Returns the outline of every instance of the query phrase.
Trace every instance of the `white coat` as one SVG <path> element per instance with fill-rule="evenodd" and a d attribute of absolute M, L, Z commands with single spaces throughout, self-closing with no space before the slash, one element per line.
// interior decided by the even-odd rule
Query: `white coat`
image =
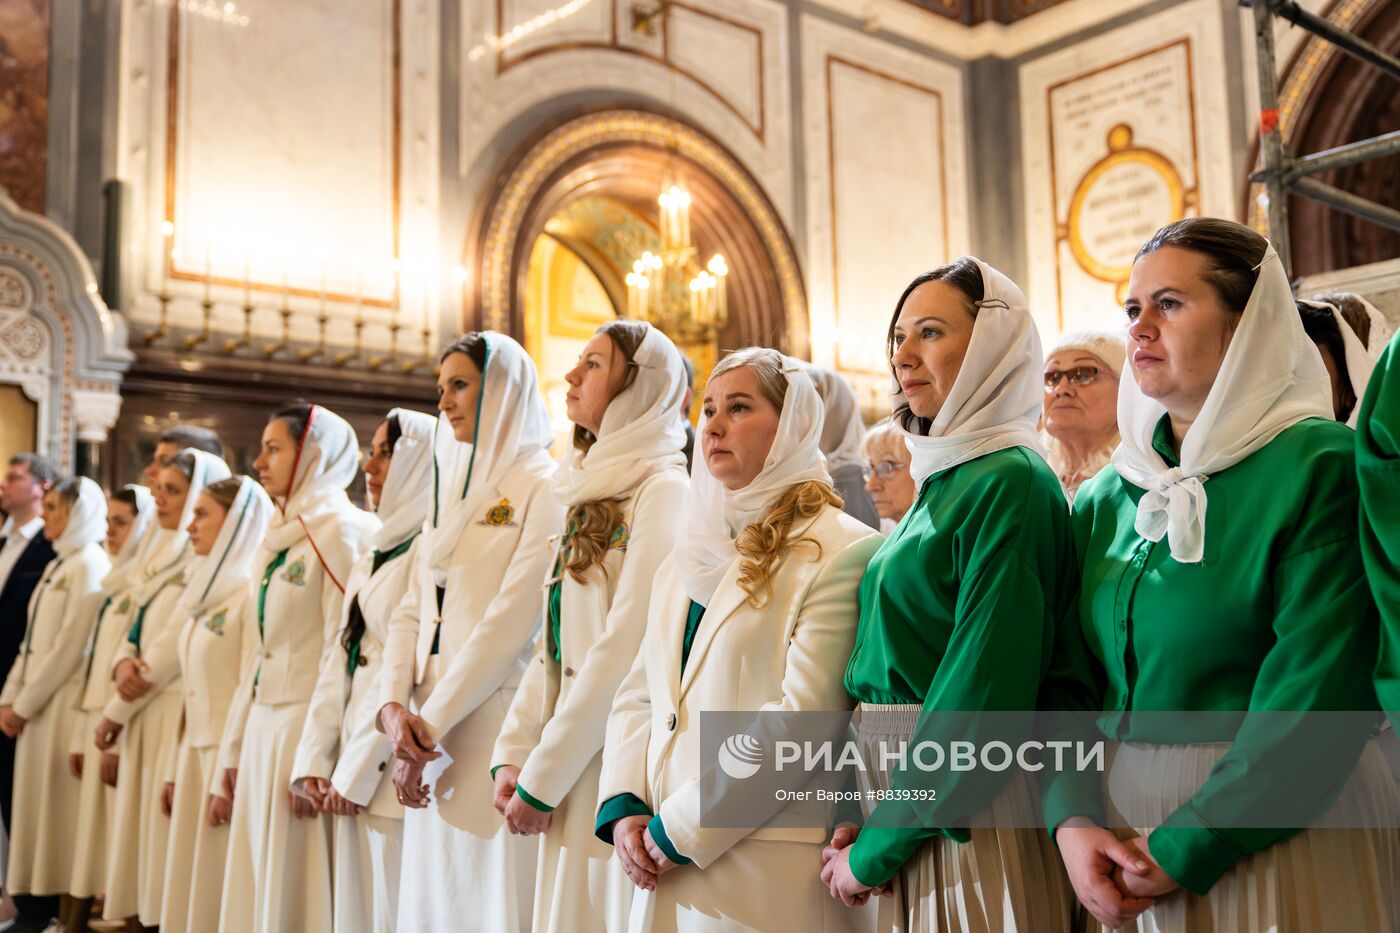
<path fill-rule="evenodd" d="M 53 895 L 65 893 L 72 875 L 80 783 L 69 772 L 67 758 L 77 717 L 75 711 L 83 658 L 103 598 L 100 585 L 111 563 L 100 544 L 92 543 L 50 562 L 30 599 L 26 636 L 0 694 L 0 707 L 8 706 L 27 722 L 16 742 L 11 819 L 6 889 L 11 894 Z"/>
<path fill-rule="evenodd" d="M 445 753 L 425 770 L 424 779 L 433 788 L 431 805 L 405 814 L 399 924 L 400 929 L 457 930 L 468 916 L 483 929 L 506 932 L 529 929 L 537 840 L 512 836 L 492 804 L 491 753 L 540 624 L 541 588 L 550 567 L 550 539 L 561 531 L 563 511 L 548 486 L 556 464 L 543 450 L 517 462 L 490 497 L 493 506 L 467 524 L 453 552 L 442 613 L 438 615 L 434 577 L 426 559 L 415 561 L 416 585 L 391 619 L 378 705 L 413 702 Z M 433 639 L 440 632 L 439 653 L 432 654 Z"/>
<path fill-rule="evenodd" d="M 378 675 L 383 666 L 389 618 L 417 582 L 415 567 L 421 539 L 415 538 L 409 548 L 372 573 L 374 552 L 367 552 L 355 563 L 346 590 L 341 624 L 323 660 L 293 765 L 293 782 L 310 776 L 329 779 L 339 794 L 366 809 L 354 817 L 335 816 L 334 912 L 336 933 L 392 930 L 396 913 L 403 808 L 397 801 L 391 777 L 393 747 L 377 727 Z M 365 622 L 358 656 L 361 662 L 352 675 L 348 673 L 348 659 L 341 640 L 355 598 Z"/>
<path fill-rule="evenodd" d="M 220 745 L 218 769 L 236 768 L 238 773 L 219 925 L 227 931 L 330 930 L 332 880 L 330 818 L 324 815 L 302 820 L 292 817 L 289 798 L 294 756 L 316 682 L 323 652 L 330 650 L 343 610 L 343 582 L 331 576 L 321 562 L 311 539 L 303 536 L 288 548 L 285 562 L 271 573 L 266 592 L 262 626 L 252 662 L 232 701 Z M 349 509 L 340 521 L 325 526 L 341 537 L 344 549 L 357 556 L 367 547 L 378 520 L 366 513 Z M 270 561 L 254 578 L 253 623 L 256 633 L 258 590 Z"/>
<path fill-rule="evenodd" d="M 209 795 L 227 796 L 222 785 L 222 771 L 216 767 L 219 743 L 235 692 L 252 663 L 257 643 L 255 596 L 251 584 L 199 614 L 187 618 L 179 633 L 178 650 L 183 698 L 183 729 L 171 779 L 175 784 L 160 913 L 164 927 L 196 932 L 217 929 L 229 834 L 228 826 L 211 827 L 207 820 Z"/>
<path fill-rule="evenodd" d="M 101 760 L 104 754 L 94 745 L 94 735 L 107 704 L 116 693 L 112 669 L 119 646 L 125 639 L 137 606 L 129 590 L 117 591 L 101 611 L 81 669 L 78 707 L 69 752 L 85 756 L 80 786 L 77 822 L 79 831 L 72 878 L 68 891 L 74 897 L 89 898 L 105 890 L 108 850 L 115 805 L 115 790 L 101 781 Z"/>
<path fill-rule="evenodd" d="M 184 589 L 185 572 L 194 556 L 192 547 L 186 546 L 185 556 L 146 605 L 139 634 L 140 650 L 126 637 L 120 641 L 112 663 L 113 674 L 123 660 L 139 657 L 149 667 L 141 676 L 153 685 L 144 696 L 129 702 L 114 693 L 103 710 L 103 716 L 124 726 L 116 749 L 120 759 L 107 854 L 106 893 L 102 916 L 113 921 L 137 915 L 144 925 L 158 925 L 170 821 L 159 809 L 163 786 L 171 774 L 178 744 L 182 705 L 178 641 L 184 618 L 177 605 Z"/>
<path fill-rule="evenodd" d="M 615 537 L 600 567 L 590 568 L 585 584 L 564 572 L 561 585 L 560 660 L 556 661 L 546 632 L 516 694 L 491 757 L 493 766 L 508 764 L 521 768 L 519 783 L 532 797 L 556 809 L 543 839 L 537 876 L 533 930 L 542 933 L 583 928 L 610 929 L 626 922 L 633 888 L 612 856 L 611 848 L 594 836 L 594 815 L 607 719 L 616 691 L 637 656 L 645 634 L 655 575 L 676 538 L 688 484 L 680 467 L 659 472 L 644 480 L 623 505 L 623 532 Z"/>
<path fill-rule="evenodd" d="M 768 603 L 753 608 L 738 585 L 740 562 L 735 562 L 718 586 L 697 631 L 685 670 L 681 671 L 682 648 L 690 600 L 672 559 L 659 573 L 644 647 L 616 696 L 608 724 L 599 804 L 623 793 L 633 793 L 658 814 L 676 851 L 694 862 L 660 877 L 656 891 L 636 893 L 630 927 L 634 931 L 774 931 L 853 930 L 867 924 L 862 912 L 849 909 L 831 897 L 819 880 L 820 852 L 828 831 L 809 822 L 806 827 L 708 828 L 701 824 L 701 712 L 730 710 L 835 711 L 851 707 L 842 681 L 856 635 L 859 582 L 881 539 L 866 526 L 829 505 L 811 521 L 797 523 L 790 534 L 814 538 L 821 546 L 820 556 L 809 544 L 792 549 L 774 566 Z M 774 892 L 782 892 L 781 909 L 775 909 Z"/>

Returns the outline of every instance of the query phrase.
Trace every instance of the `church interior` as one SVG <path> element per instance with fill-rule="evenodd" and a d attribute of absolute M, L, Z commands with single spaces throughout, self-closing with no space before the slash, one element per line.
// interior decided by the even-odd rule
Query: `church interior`
<path fill-rule="evenodd" d="M 663 327 L 705 373 L 723 350 L 760 343 L 836 369 L 855 386 L 868 422 L 887 413 L 884 326 L 909 276 L 968 252 L 985 258 L 1023 284 L 1044 341 L 1069 328 L 1114 325 L 1133 252 L 1149 232 L 1184 215 L 1219 215 L 1268 229 L 1268 192 L 1261 182 L 1259 48 L 1254 10 L 1228 0 L 468 0 L 4 0 L 0 23 L 0 454 L 36 449 L 111 486 L 134 478 L 168 418 L 214 428 L 234 446 L 235 469 L 247 470 L 265 413 L 288 398 L 315 398 L 367 430 L 394 403 L 431 410 L 438 350 L 459 331 L 486 327 L 514 335 L 535 358 L 560 436 L 567 430 L 560 376 L 600 321 L 639 316 Z M 1315 176 L 1390 213 L 1371 219 L 1291 192 L 1285 196 L 1291 272 L 1305 291 L 1361 291 L 1391 317 L 1400 312 L 1399 159 L 1392 153 Z M 1268 16 L 1277 107 L 1264 108 L 1290 152 L 1308 154 L 1394 132 L 1400 117 L 1392 76 L 1279 16 Z M 1384 0 L 1306 0 L 1300 8 L 1383 51 L 1400 49 L 1400 5 Z"/>

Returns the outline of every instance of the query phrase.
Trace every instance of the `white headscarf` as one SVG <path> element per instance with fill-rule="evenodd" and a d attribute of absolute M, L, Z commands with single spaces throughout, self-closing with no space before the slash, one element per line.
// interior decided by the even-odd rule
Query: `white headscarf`
<path fill-rule="evenodd" d="M 52 544 L 56 556 L 61 559 L 89 545 L 102 541 L 106 533 L 106 501 L 101 487 L 86 477 L 79 477 L 76 497 L 70 505 L 68 521 L 63 532 Z"/>
<path fill-rule="evenodd" d="M 319 405 L 311 405 L 309 417 L 298 446 L 288 496 L 270 522 L 263 544 L 264 549 L 273 554 L 289 549 L 304 538 L 309 538 L 320 561 L 336 586 L 343 589 L 355 556 L 351 545 L 336 527 L 355 509 L 345 491 L 354 478 L 359 460 L 359 450 L 356 435 L 350 425 L 333 412 Z"/>
<path fill-rule="evenodd" d="M 663 332 L 649 325 L 631 364 L 636 367 L 635 380 L 608 403 L 596 440 L 586 453 L 572 448 L 554 474 L 551 485 L 556 496 L 565 506 L 622 497 L 653 473 L 675 466 L 686 467 L 682 451 L 686 440 L 682 422 L 676 416 L 686 389 L 686 373 L 678 350 Z"/>
<path fill-rule="evenodd" d="M 788 383 L 776 433 L 762 470 L 747 487 L 731 491 L 712 475 L 700 449 L 694 458 L 683 526 L 688 532 L 674 545 L 681 579 L 691 600 L 708 607 L 716 590 L 739 556 L 733 542 L 749 524 L 761 521 L 776 500 L 792 486 L 812 480 L 832 484 L 820 446 L 824 408 L 805 364 L 771 350 L 764 350 L 779 359 Z M 696 437 L 703 437 L 707 419 L 702 418 Z"/>
<path fill-rule="evenodd" d="M 1271 441 L 1286 428 L 1307 418 L 1333 418 L 1330 384 L 1320 356 L 1305 333 L 1281 262 L 1270 244 L 1258 268 L 1257 280 L 1206 400 L 1180 445 L 1180 467 L 1170 467 L 1152 445 L 1154 431 L 1167 409 L 1141 391 L 1130 365 L 1119 382 L 1118 419 L 1122 441 L 1111 462 L 1122 478 L 1147 491 L 1139 501 L 1134 528 L 1150 542 L 1168 538 L 1172 558 L 1184 564 L 1203 560 L 1209 476 L 1236 464 Z"/>
<path fill-rule="evenodd" d="M 150 490 L 141 485 L 129 484 L 122 488 L 132 491 L 136 499 L 135 510 L 136 514 L 127 538 L 117 554 L 112 555 L 112 567 L 102 581 L 101 588 L 104 597 L 111 598 L 134 582 L 140 565 L 136 558 L 143 547 L 147 535 L 154 522 L 154 501 Z"/>
<path fill-rule="evenodd" d="M 397 419 L 400 434 L 394 445 L 387 475 L 375 510 L 382 524 L 376 535 L 374 547 L 377 551 L 388 552 L 421 531 L 431 506 L 433 437 L 436 420 L 430 415 L 397 407 L 389 412 L 388 417 Z"/>
<path fill-rule="evenodd" d="M 917 423 L 907 414 L 901 426 L 911 457 L 911 474 L 917 488 L 929 476 L 965 462 L 1005 449 L 1021 445 L 1044 457 L 1036 427 L 1042 404 L 1043 384 L 1043 354 L 1039 336 L 1022 291 L 1007 276 L 981 260 L 970 256 L 982 273 L 984 296 L 979 303 L 966 355 L 952 387 L 926 434 L 919 433 Z M 905 404 L 903 393 L 896 388 L 894 403 L 895 410 Z"/>
<path fill-rule="evenodd" d="M 240 588 L 248 587 L 260 554 L 260 547 L 268 525 L 277 510 L 263 488 L 251 477 L 244 475 L 239 477 L 240 486 L 221 526 L 213 546 L 208 555 L 195 558 L 190 567 L 190 576 L 179 601 L 181 611 L 191 616 L 195 616 L 214 607 Z"/>
<path fill-rule="evenodd" d="M 553 428 L 539 388 L 534 362 L 518 343 L 504 334 L 481 332 L 487 348 L 486 363 L 478 396 L 473 444 L 458 443 L 445 416 L 439 416 L 435 437 L 435 500 L 429 524 L 425 529 L 428 559 L 438 585 L 445 583 L 452 555 L 468 523 L 483 516 L 498 486 L 518 461 L 548 449 L 553 440 Z"/>
<path fill-rule="evenodd" d="M 865 435 L 865 430 L 854 391 L 844 378 L 828 368 L 812 365 L 806 367 L 825 408 L 820 446 L 827 460 L 828 469 L 832 472 L 849 467 L 861 468 L 863 464 L 860 451 Z"/>
<path fill-rule="evenodd" d="M 1324 308 L 1330 311 L 1339 329 L 1344 349 L 1346 367 L 1352 391 L 1357 401 L 1347 422 L 1348 426 L 1355 428 L 1360 410 L 1360 401 L 1364 398 L 1367 386 L 1376 361 L 1393 333 L 1393 329 L 1384 315 L 1368 301 L 1356 294 L 1355 299 L 1361 304 L 1369 319 L 1370 327 L 1367 342 L 1363 343 L 1335 305 L 1324 301 L 1301 299 L 1301 303 L 1320 309 Z"/>
<path fill-rule="evenodd" d="M 133 581 L 134 587 L 133 595 L 138 605 L 145 605 L 167 583 L 170 576 L 183 570 L 185 561 L 192 556 L 187 529 L 192 517 L 199 493 L 209 484 L 231 476 L 226 464 L 221 458 L 198 449 L 186 448 L 179 453 L 192 455 L 195 461 L 176 529 L 165 529 L 155 523 L 141 552 Z"/>

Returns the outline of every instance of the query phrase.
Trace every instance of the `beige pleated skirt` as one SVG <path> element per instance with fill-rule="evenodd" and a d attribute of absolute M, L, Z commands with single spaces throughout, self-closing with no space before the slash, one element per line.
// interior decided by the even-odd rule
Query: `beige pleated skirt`
<path fill-rule="evenodd" d="M 539 836 L 513 836 L 493 804 L 490 755 L 515 690 L 504 687 L 494 692 L 474 711 L 439 738 L 442 756 L 427 765 L 422 779 L 431 787 L 431 801 L 426 808 L 405 810 L 397 929 L 404 931 L 455 933 L 467 928 L 503 933 L 530 933 Z M 424 700 L 436 683 L 440 655 L 434 655 L 415 699 Z"/>
<path fill-rule="evenodd" d="M 16 741 L 6 889 L 7 893 L 46 896 L 66 893 L 72 877 L 80 784 L 69 772 L 68 761 L 73 731 L 79 719 L 73 708 L 76 695 L 76 684 L 71 681 L 57 690 L 44 708 L 28 721 Z"/>
<path fill-rule="evenodd" d="M 374 815 L 367 810 L 355 816 L 333 816 L 335 842 L 334 871 L 334 933 L 394 933 L 398 907 L 398 892 L 402 853 L 402 819 Z"/>
<path fill-rule="evenodd" d="M 1203 897 L 1182 889 L 1163 897 L 1125 929 L 1148 933 L 1361 933 L 1397 933 L 1400 929 L 1400 829 L 1312 828 L 1235 863 Z M 1106 800 L 1115 825 L 1137 828 L 1114 830 L 1122 839 L 1145 834 L 1188 800 L 1206 780 L 1217 761 L 1229 750 L 1230 744 L 1160 746 L 1125 743 L 1116 748 L 1108 768 Z M 1400 790 L 1376 741 L 1368 742 L 1344 793 L 1322 823 L 1334 825 L 1400 827 Z M 1090 917 L 1084 925 L 1090 930 L 1104 929 Z"/>
<path fill-rule="evenodd" d="M 170 821 L 160 809 L 160 799 L 178 743 L 184 700 L 179 689 L 167 689 L 155 697 L 125 726 L 118 747 L 121 760 L 114 797 L 108 849 L 106 896 L 102 917 L 115 921 L 137 915 L 143 925 L 158 925 Z"/>
<path fill-rule="evenodd" d="M 255 702 L 249 712 L 238 770 L 218 928 L 225 933 L 332 933 L 332 846 L 330 817 L 323 814 L 308 819 L 294 818 L 290 805 L 290 784 L 297 746 L 309 703 L 270 706 Z"/>
<path fill-rule="evenodd" d="M 532 933 L 569 933 L 583 929 L 604 931 L 625 929 L 635 888 L 622 870 L 610 846 L 598 839 L 594 831 L 602 756 L 599 752 L 553 812 L 549 829 L 542 835 L 535 885 L 534 914 Z"/>
<path fill-rule="evenodd" d="M 1049 834 L 1037 827 L 1037 798 L 1034 783 L 1018 772 L 985 812 L 975 816 L 970 842 L 959 843 L 942 836 L 929 839 L 896 875 L 893 897 L 874 898 L 880 909 L 879 929 L 911 933 L 1063 933 L 1071 929 L 1076 899 Z M 897 744 L 912 737 L 921 708 L 917 705 L 862 704 L 855 719 L 857 747 L 866 761 L 881 761 L 880 746 Z M 861 792 L 889 789 L 889 775 L 874 769 L 861 773 Z"/>
<path fill-rule="evenodd" d="M 160 913 L 163 927 L 188 933 L 217 933 L 219 913 L 229 834 L 228 825 L 213 827 L 208 822 L 209 789 L 213 785 L 218 747 L 196 749 L 181 741 L 177 757 L 174 800 L 171 817 Z"/>
<path fill-rule="evenodd" d="M 84 758 L 82 775 L 79 783 L 77 818 L 78 831 L 74 853 L 73 870 L 68 892 L 76 898 L 92 898 L 103 891 L 106 878 L 108 843 L 115 791 L 101 781 L 101 762 L 103 754 L 94 744 L 95 731 L 103 713 L 99 710 L 74 713 L 77 732 Z"/>

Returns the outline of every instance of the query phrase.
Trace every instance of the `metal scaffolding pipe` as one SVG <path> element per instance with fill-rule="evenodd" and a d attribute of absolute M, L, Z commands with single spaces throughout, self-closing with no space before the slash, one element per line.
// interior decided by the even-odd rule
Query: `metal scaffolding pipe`
<path fill-rule="evenodd" d="M 1400 130 L 1288 160 L 1282 170 L 1286 182 L 1290 182 L 1301 176 L 1317 174 L 1380 158 L 1400 152 Z M 1268 174 L 1264 169 L 1250 175 L 1250 180 L 1257 183 L 1265 181 Z"/>
<path fill-rule="evenodd" d="M 1334 44 L 1344 52 L 1365 63 L 1378 68 L 1400 81 L 1400 60 L 1364 39 L 1336 25 L 1324 18 L 1301 8 L 1294 0 L 1254 0 L 1253 5 L 1257 8 L 1264 4 L 1277 15 Z"/>
<path fill-rule="evenodd" d="M 1400 211 L 1308 177 L 1301 177 L 1294 182 L 1293 190 L 1298 194 L 1400 233 Z"/>
<path fill-rule="evenodd" d="M 1264 165 L 1267 219 L 1270 239 L 1283 264 L 1285 272 L 1291 277 L 1292 271 L 1286 200 L 1287 182 L 1282 176 L 1289 159 L 1280 133 L 1274 43 L 1270 8 L 1264 0 L 1255 0 L 1253 7 L 1254 24 L 1257 47 L 1257 74 L 1259 85 L 1260 109 L 1259 123 L 1260 149 Z"/>

